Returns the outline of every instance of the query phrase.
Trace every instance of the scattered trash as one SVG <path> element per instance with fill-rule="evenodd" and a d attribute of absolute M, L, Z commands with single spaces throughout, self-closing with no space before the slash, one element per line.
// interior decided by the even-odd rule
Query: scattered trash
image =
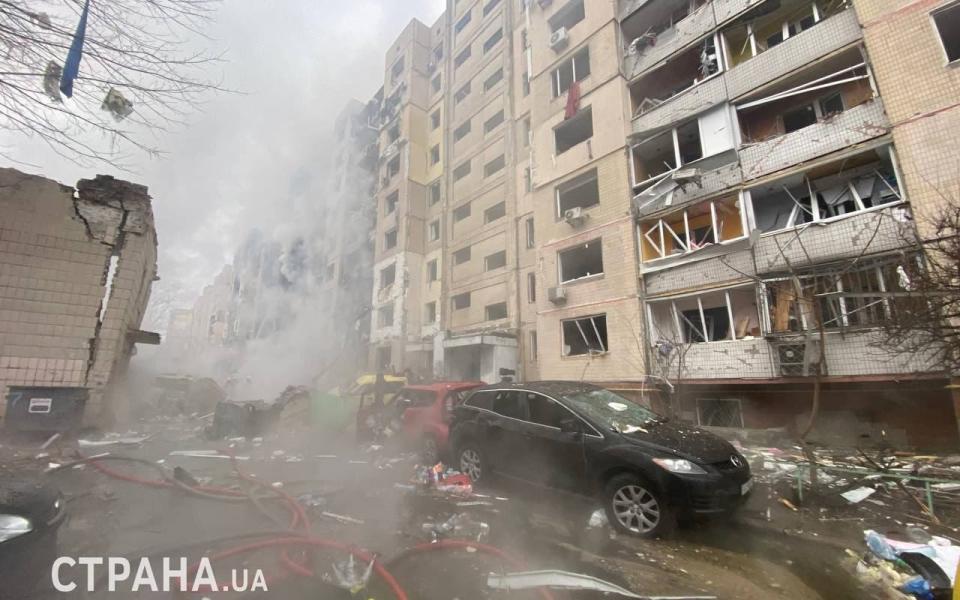
<path fill-rule="evenodd" d="M 305 507 L 310 508 L 318 508 L 327 504 L 327 498 L 319 494 L 303 494 L 297 498 L 298 502 Z"/>
<path fill-rule="evenodd" d="M 459 539 L 468 539 L 479 542 L 485 539 L 489 534 L 490 528 L 488 524 L 477 520 L 465 513 L 458 513 L 441 523 L 424 523 L 422 527 L 423 531 L 431 534 L 434 542 L 446 537 L 451 537 Z"/>
<path fill-rule="evenodd" d="M 642 596 L 614 584 L 589 575 L 558 570 L 540 570 L 536 571 L 519 572 L 503 574 L 490 573 L 486 581 L 489 588 L 512 591 L 546 587 L 558 589 L 575 590 L 588 590 L 617 595 L 623 597 L 644 600 L 651 598 L 650 596 Z M 717 596 L 682 596 L 668 595 L 673 600 L 715 600 Z"/>
<path fill-rule="evenodd" d="M 244 461 L 249 460 L 250 457 L 246 456 L 232 456 L 218 453 L 217 451 L 209 450 L 177 450 L 169 452 L 169 456 L 175 456 L 197 458 L 230 459 L 234 459 L 240 461 Z"/>
<path fill-rule="evenodd" d="M 594 511 L 590 517 L 587 524 L 588 528 L 601 528 L 606 526 L 609 522 L 605 510 L 601 508 Z"/>
<path fill-rule="evenodd" d="M 359 565 L 351 552 L 348 558 L 338 563 L 332 564 L 337 586 L 347 590 L 352 594 L 356 594 L 365 589 L 373 571 L 374 561 L 372 561 L 364 567 Z"/>
<path fill-rule="evenodd" d="M 179 466 L 174 467 L 173 475 L 174 479 L 192 487 L 200 485 L 198 480 L 191 475 L 187 470 Z"/>
<path fill-rule="evenodd" d="M 42 445 L 40 447 L 41 450 L 45 450 L 52 444 L 61 437 L 62 433 L 59 432 L 54 434 Z"/>
<path fill-rule="evenodd" d="M 794 512 L 798 512 L 798 508 L 790 501 L 785 498 L 781 497 L 777 500 L 783 505 Z"/>
<path fill-rule="evenodd" d="M 115 445 L 139 445 L 149 439 L 149 436 L 141 436 L 137 437 L 106 437 L 102 440 L 90 440 L 82 439 L 78 440 L 78 446 L 82 448 L 89 447 L 99 447 Z"/>
<path fill-rule="evenodd" d="M 345 523 L 350 524 L 363 525 L 365 522 L 362 520 L 347 516 L 325 511 L 319 514 L 323 515 L 322 516 L 336 520 Z"/>
<path fill-rule="evenodd" d="M 473 495 L 472 481 L 469 476 L 452 469 L 445 469 L 443 463 L 438 463 L 430 467 L 420 465 L 416 466 L 413 482 L 425 488 L 432 489 L 443 494 L 448 494 L 461 497 L 468 497 Z"/>
<path fill-rule="evenodd" d="M 888 561 L 902 561 L 911 567 L 927 584 L 932 590 L 931 594 L 939 590 L 948 590 L 954 586 L 960 560 L 960 546 L 954 546 L 950 540 L 939 536 L 930 536 L 929 543 L 920 543 L 897 540 L 882 535 L 872 530 L 864 530 L 865 543 L 876 556 Z"/>
<path fill-rule="evenodd" d="M 849 502 L 853 504 L 858 503 L 865 499 L 877 491 L 873 488 L 864 486 L 850 490 L 841 494 L 840 495 Z"/>
<path fill-rule="evenodd" d="M 104 99 L 101 106 L 101 110 L 109 111 L 117 122 L 121 121 L 133 113 L 133 103 L 129 100 L 118 90 L 111 87 Z"/>

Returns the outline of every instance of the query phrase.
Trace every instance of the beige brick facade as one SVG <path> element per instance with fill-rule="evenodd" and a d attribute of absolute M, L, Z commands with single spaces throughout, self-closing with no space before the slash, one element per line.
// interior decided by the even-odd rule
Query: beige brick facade
<path fill-rule="evenodd" d="M 957 4 L 954 0 L 855 0 L 854 4 L 861 24 L 870 62 L 891 123 L 902 172 L 919 227 L 925 233 L 943 201 L 960 202 L 960 144 L 960 65 L 956 62 L 948 64 L 943 45 L 932 16 L 933 11 Z"/>
<path fill-rule="evenodd" d="M 3 168 L 0 172 L 0 321 L 0 394 L 5 400 L 10 387 L 41 388 L 83 388 L 89 392 L 83 419 L 87 424 L 108 425 L 125 412 L 126 398 L 109 395 L 109 386 L 123 374 L 136 341 L 156 270 L 156 240 L 149 197 L 144 187 L 102 176 L 78 183 L 78 190 L 38 177 Z"/>

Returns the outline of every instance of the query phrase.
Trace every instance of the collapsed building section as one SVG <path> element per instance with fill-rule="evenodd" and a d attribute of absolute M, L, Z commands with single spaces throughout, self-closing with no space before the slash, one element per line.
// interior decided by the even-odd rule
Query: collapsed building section
<path fill-rule="evenodd" d="M 116 391 L 138 343 L 159 344 L 159 335 L 139 330 L 156 274 L 156 237 L 150 199 L 145 187 L 101 175 L 78 183 L 76 189 L 11 169 L 0 169 L 0 272 L 0 391 L 6 427 L 17 429 L 63 430 L 82 425 L 107 427 L 126 415 L 127 399 Z"/>

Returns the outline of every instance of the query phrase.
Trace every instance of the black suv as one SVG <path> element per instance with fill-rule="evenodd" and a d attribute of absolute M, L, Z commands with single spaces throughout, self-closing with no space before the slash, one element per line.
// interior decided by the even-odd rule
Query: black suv
<path fill-rule="evenodd" d="M 642 406 L 599 386 L 578 382 L 555 381 L 520 384 L 497 384 L 476 389 L 455 411 L 450 434 L 456 464 L 476 482 L 487 480 L 493 472 L 539 485 L 585 495 L 600 495 L 609 519 L 619 530 L 648 538 L 669 532 L 678 516 L 729 513 L 743 502 L 753 485 L 748 463 L 728 442 L 704 430 L 665 419 Z"/>

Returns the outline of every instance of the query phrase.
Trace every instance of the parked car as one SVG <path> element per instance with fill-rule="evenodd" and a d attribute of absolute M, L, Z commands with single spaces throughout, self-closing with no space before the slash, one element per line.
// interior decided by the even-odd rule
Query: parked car
<path fill-rule="evenodd" d="M 611 523 L 621 531 L 648 538 L 668 533 L 680 516 L 730 513 L 744 501 L 753 485 L 748 462 L 728 442 L 705 430 L 667 419 L 609 390 L 587 383 L 555 381 L 518 384 L 497 384 L 476 389 L 455 410 L 450 437 L 456 464 L 476 482 L 484 482 L 494 473 L 548 488 L 599 497 Z"/>
<path fill-rule="evenodd" d="M 401 412 L 401 434 L 406 445 L 420 449 L 424 462 L 435 463 L 442 459 L 448 450 L 447 443 L 450 423 L 455 406 L 459 404 L 468 392 L 484 385 L 482 381 L 467 381 L 463 382 L 438 382 L 430 384 L 405 386 L 397 395 L 394 400 Z"/>
<path fill-rule="evenodd" d="M 57 555 L 57 532 L 66 515 L 64 501 L 59 491 L 53 486 L 34 480 L 2 476 L 0 480 L 0 598 L 24 598 L 34 591 L 39 582 L 49 582 L 50 568 Z"/>

